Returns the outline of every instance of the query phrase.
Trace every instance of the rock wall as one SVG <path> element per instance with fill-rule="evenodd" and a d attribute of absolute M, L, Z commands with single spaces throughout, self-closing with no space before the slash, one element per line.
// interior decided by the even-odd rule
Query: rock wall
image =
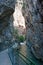
<path fill-rule="evenodd" d="M 6 48 L 10 47 L 12 43 L 14 43 L 13 30 L 13 15 L 12 15 L 14 11 L 15 7 L 15 0 L 0 0 L 0 51 L 4 50 Z"/>
<path fill-rule="evenodd" d="M 31 49 L 36 58 L 41 59 L 43 62 L 43 0 L 22 0 L 24 1 L 23 5 L 23 9 L 22 7 L 23 11 L 22 9 L 23 15 L 24 16 L 26 23 L 26 30 L 27 30 L 26 34 L 27 44 Z M 9 45 L 10 47 L 10 44 L 14 43 L 13 30 L 13 16 L 12 15 L 14 11 L 15 7 L 15 0 L 0 0 L 0 50 L 3 50 L 5 46 L 7 48 Z"/>
<path fill-rule="evenodd" d="M 41 59 L 43 62 L 43 0 L 24 0 L 23 7 L 23 12 L 22 10 L 23 14 L 24 18 L 25 16 L 26 26 L 26 30 L 27 30 L 26 34 L 27 44 L 31 49 L 31 50 L 36 58 Z"/>

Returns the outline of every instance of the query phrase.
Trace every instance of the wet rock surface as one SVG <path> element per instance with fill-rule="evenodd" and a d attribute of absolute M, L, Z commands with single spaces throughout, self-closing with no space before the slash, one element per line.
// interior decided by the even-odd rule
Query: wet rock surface
<path fill-rule="evenodd" d="M 27 44 L 31 49 L 36 58 L 41 59 L 43 62 L 43 1 L 41 0 L 25 0 L 24 3 L 25 6 L 23 6 L 23 15 L 25 18 L 26 22 L 26 26 L 27 30 L 26 28 L 27 32 L 26 36 L 27 38 Z M 29 42 L 30 42 L 30 43 L 29 44 Z"/>

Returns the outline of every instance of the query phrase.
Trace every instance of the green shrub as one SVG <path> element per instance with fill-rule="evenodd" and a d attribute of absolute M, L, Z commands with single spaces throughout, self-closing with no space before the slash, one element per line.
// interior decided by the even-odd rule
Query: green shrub
<path fill-rule="evenodd" d="M 18 41 L 21 42 L 23 42 L 25 39 L 26 38 L 22 35 L 18 37 Z"/>
<path fill-rule="evenodd" d="M 16 29 L 14 29 L 14 36 L 15 40 L 19 43 L 24 41 L 25 40 L 25 36 L 21 35 L 18 34 L 18 30 Z"/>
<path fill-rule="evenodd" d="M 14 29 L 14 34 L 18 34 L 18 30 L 16 29 Z"/>
<path fill-rule="evenodd" d="M 17 38 L 18 38 L 19 34 L 18 36 L 18 30 L 16 29 L 14 29 L 14 37 Z"/>

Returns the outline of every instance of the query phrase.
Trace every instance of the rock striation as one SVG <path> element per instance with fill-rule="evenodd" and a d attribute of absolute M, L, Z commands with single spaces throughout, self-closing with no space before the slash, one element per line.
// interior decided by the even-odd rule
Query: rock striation
<path fill-rule="evenodd" d="M 30 48 L 36 58 L 41 59 L 43 62 L 43 0 L 23 0 L 23 5 L 22 12 L 25 19 L 26 27 L 27 32 L 26 30 L 26 36 L 27 44 Z M 12 15 L 14 11 L 15 7 L 15 0 L 0 0 L 0 50 L 3 50 L 6 46 L 6 48 L 11 46 L 12 42 L 14 44 L 13 30 L 13 22 L 14 18 L 13 20 L 13 15 Z"/>
<path fill-rule="evenodd" d="M 14 11 L 15 7 L 14 9 L 15 5 L 15 0 L 0 0 L 0 51 L 4 50 L 6 48 L 12 46 L 10 45 L 14 43 L 13 30 L 13 15 L 12 15 Z M 14 3 L 14 4 L 13 5 L 13 3 Z"/>
<path fill-rule="evenodd" d="M 25 0 L 23 4 L 23 8 L 22 13 L 23 11 L 23 16 L 25 17 L 26 27 L 27 32 L 26 33 L 27 45 L 29 46 L 35 57 L 43 61 L 43 0 Z"/>

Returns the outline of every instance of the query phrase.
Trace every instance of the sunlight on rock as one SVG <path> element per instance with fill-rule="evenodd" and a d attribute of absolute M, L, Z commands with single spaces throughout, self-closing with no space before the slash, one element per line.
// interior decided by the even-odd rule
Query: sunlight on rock
<path fill-rule="evenodd" d="M 18 1 L 15 7 L 15 11 L 13 15 L 14 19 L 13 23 L 14 27 L 16 27 L 23 26 L 21 27 L 25 28 L 25 20 L 22 14 L 22 8 L 23 4 L 20 4 L 24 2 L 22 1 Z"/>

